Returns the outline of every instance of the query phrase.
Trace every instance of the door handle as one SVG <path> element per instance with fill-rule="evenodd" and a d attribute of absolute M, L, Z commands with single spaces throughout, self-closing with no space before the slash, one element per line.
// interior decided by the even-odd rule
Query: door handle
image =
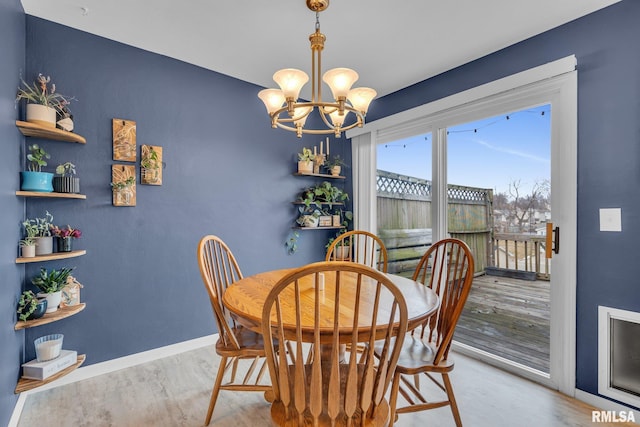
<path fill-rule="evenodd" d="M 560 232 L 559 227 L 553 227 L 553 223 L 548 222 L 546 225 L 545 253 L 545 257 L 548 259 L 552 258 L 552 252 L 556 254 L 560 253 L 559 252 L 560 238 Z"/>

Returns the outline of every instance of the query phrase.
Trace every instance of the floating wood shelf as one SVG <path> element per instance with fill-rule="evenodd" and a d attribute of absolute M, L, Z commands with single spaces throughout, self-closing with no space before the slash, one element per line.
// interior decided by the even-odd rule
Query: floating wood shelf
<path fill-rule="evenodd" d="M 49 261 L 69 258 L 78 257 L 86 254 L 86 250 L 75 250 L 77 251 L 65 252 L 60 252 L 32 257 L 24 257 L 16 258 L 16 263 L 29 263 Z"/>
<path fill-rule="evenodd" d="M 297 172 L 292 175 L 299 176 L 306 176 L 319 177 L 331 179 L 343 179 L 347 178 L 345 176 L 337 175 L 324 174 L 306 173 L 297 173 Z"/>
<path fill-rule="evenodd" d="M 86 195 L 82 194 L 70 193 L 46 192 L 22 191 L 16 191 L 16 196 L 31 197 L 36 197 L 59 198 L 82 199 L 86 199 Z"/>
<path fill-rule="evenodd" d="M 332 203 L 326 202 L 311 202 L 310 205 L 314 205 L 318 206 L 323 205 L 321 206 L 329 205 L 338 206 L 342 206 L 345 204 L 341 202 L 330 202 Z M 304 202 L 296 201 L 295 202 L 291 202 L 295 205 L 305 205 L 305 203 Z"/>
<path fill-rule="evenodd" d="M 42 317 L 38 319 L 23 321 L 19 321 L 14 325 L 14 330 L 19 330 L 39 326 L 57 321 L 74 315 L 84 310 L 86 306 L 86 303 L 82 303 L 77 305 L 72 306 L 68 306 L 59 308 L 56 312 L 46 314 Z"/>
<path fill-rule="evenodd" d="M 86 144 L 86 139 L 80 135 L 52 127 L 53 128 L 46 127 L 33 123 L 21 121 L 16 121 L 16 125 L 24 136 L 35 137 L 54 140 Z"/>
<path fill-rule="evenodd" d="M 20 378 L 18 382 L 15 391 L 15 395 L 41 386 L 47 384 L 60 378 L 67 375 L 82 365 L 86 359 L 86 355 L 82 354 L 83 355 L 78 355 L 76 364 L 73 365 L 59 372 L 44 380 L 37 380 L 24 378 Z"/>
<path fill-rule="evenodd" d="M 321 226 L 315 227 L 301 227 L 295 226 L 291 228 L 302 230 L 323 230 L 336 229 L 340 229 L 344 227 L 338 226 L 333 226 L 319 227 Z"/>

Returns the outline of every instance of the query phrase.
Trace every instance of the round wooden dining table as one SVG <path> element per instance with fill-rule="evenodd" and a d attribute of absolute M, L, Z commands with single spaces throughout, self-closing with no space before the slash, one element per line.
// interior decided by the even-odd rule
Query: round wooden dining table
<path fill-rule="evenodd" d="M 286 275 L 297 269 L 282 269 L 260 273 L 242 279 L 229 286 L 223 295 L 222 302 L 236 320 L 242 325 L 257 332 L 261 332 L 262 314 L 264 303 L 269 293 L 275 284 Z M 416 281 L 393 274 L 385 274 L 400 289 L 406 301 L 408 310 L 408 330 L 413 329 L 425 322 L 436 310 L 439 305 L 439 298 L 431 289 Z M 352 325 L 353 318 L 351 314 L 354 305 L 355 293 L 349 292 L 349 275 L 344 275 L 342 281 L 341 288 L 340 304 L 346 308 L 340 311 L 340 323 L 346 325 Z M 335 289 L 334 274 L 325 274 L 324 289 L 321 293 L 321 305 L 326 304 L 327 309 L 333 311 L 333 300 L 332 296 Z M 303 330 L 313 331 L 314 325 L 314 315 L 303 316 L 300 321 Z M 306 292 L 311 309 L 313 308 L 312 297 L 315 293 L 314 284 L 310 281 L 302 285 L 307 287 L 301 292 Z M 360 305 L 367 303 L 361 299 L 371 297 L 363 293 L 360 297 Z"/>

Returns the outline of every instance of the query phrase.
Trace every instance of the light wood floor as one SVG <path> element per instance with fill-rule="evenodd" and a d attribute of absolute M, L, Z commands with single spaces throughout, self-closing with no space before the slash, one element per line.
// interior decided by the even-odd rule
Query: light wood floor
<path fill-rule="evenodd" d="M 194 427 L 203 425 L 215 372 L 219 362 L 212 345 L 199 349 L 30 395 L 26 401 L 18 427 L 100 427 L 104 426 L 125 427 L 175 427 L 179 426 Z M 464 425 L 468 427 L 504 427 L 621 426 L 622 423 L 608 424 L 591 422 L 591 407 L 535 384 L 458 354 L 452 379 Z M 258 427 L 270 425 L 269 406 L 261 393 L 243 393 L 222 391 L 210 425 L 218 427 Z M 402 427 L 455 426 L 449 408 L 441 408 L 436 410 L 401 415 L 396 425 Z M 636 412 L 634 417 L 640 421 L 640 413 Z"/>

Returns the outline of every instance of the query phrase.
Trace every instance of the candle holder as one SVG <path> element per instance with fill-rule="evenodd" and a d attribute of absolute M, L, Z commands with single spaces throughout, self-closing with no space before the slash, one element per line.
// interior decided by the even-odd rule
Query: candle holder
<path fill-rule="evenodd" d="M 324 154 L 316 154 L 314 160 L 314 166 L 313 166 L 315 175 L 320 173 L 320 167 L 325 164 L 326 159 L 326 155 Z"/>

